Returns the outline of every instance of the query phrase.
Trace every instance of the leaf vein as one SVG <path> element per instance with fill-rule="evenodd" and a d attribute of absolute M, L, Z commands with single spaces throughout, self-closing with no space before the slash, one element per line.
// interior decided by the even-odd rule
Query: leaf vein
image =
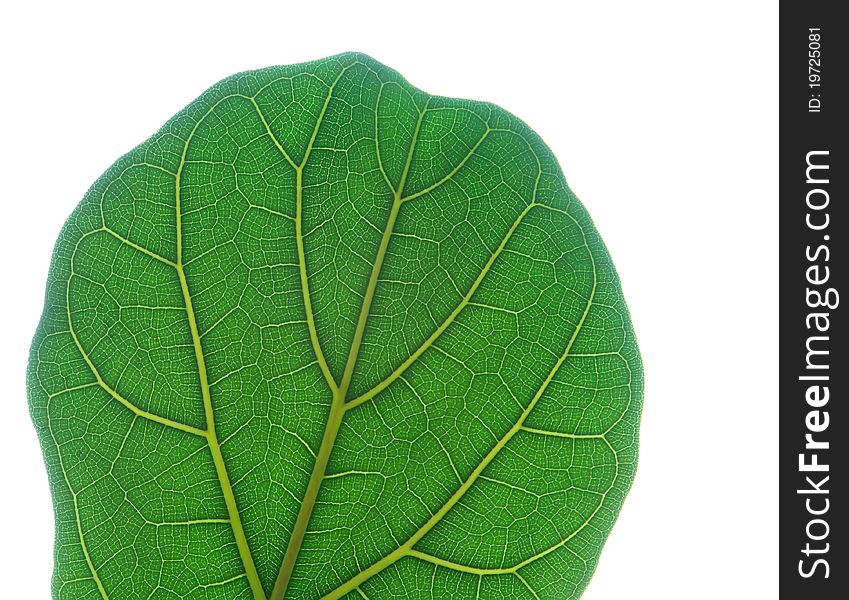
<path fill-rule="evenodd" d="M 565 363 L 589 313 L 594 300 L 597 287 L 597 272 L 594 258 L 582 228 L 580 228 L 592 267 L 592 286 L 582 314 L 569 339 L 563 352 L 537 390 L 523 412 L 511 428 L 485 456 L 464 482 L 433 516 L 408 538 L 406 542 L 323 597 L 322 600 L 336 600 L 408 554 L 414 547 L 463 497 L 491 462 L 522 427 L 530 414 L 561 367 Z"/>

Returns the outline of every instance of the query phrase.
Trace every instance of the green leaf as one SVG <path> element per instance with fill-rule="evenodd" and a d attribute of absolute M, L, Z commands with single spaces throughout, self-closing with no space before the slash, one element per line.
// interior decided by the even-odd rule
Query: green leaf
<path fill-rule="evenodd" d="M 156 135 L 118 161 L 95 183 L 60 234 L 50 273 L 44 314 L 33 344 L 28 378 L 31 409 L 45 455 L 56 512 L 55 599 L 150 599 L 573 598 L 582 594 L 634 476 L 643 380 L 640 358 L 616 273 L 588 214 L 567 186 L 552 153 L 527 126 L 495 105 L 428 95 L 365 55 L 346 54 L 310 63 L 243 73 L 220 82 L 166 124 Z"/>

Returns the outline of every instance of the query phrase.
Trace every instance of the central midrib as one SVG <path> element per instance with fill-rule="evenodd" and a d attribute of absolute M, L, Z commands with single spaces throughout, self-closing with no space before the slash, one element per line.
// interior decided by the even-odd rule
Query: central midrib
<path fill-rule="evenodd" d="M 392 190 L 393 202 L 373 264 L 354 334 L 340 383 L 335 389 L 325 430 L 317 457 L 281 567 L 269 600 L 282 600 L 285 596 L 321 486 L 324 480 L 329 459 L 347 408 L 346 401 L 365 331 L 379 278 L 402 202 L 403 192 L 410 168 L 414 151 L 427 107 L 427 102 L 419 114 L 398 186 Z M 303 205 L 303 167 L 306 162 L 306 155 L 297 172 L 297 216 L 296 220 L 298 243 L 303 244 L 300 228 Z M 301 263 L 305 277 L 305 263 Z M 309 296 L 306 288 L 304 296 Z"/>

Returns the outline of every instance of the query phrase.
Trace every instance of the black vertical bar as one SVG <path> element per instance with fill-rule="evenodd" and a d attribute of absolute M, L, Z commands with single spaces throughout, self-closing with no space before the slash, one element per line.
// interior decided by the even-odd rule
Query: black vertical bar
<path fill-rule="evenodd" d="M 824 600 L 849 598 L 849 539 L 846 529 L 849 476 L 846 467 L 849 450 L 849 365 L 847 361 L 847 313 L 849 305 L 847 282 L 846 238 L 849 234 L 847 153 L 846 126 L 849 23 L 838 15 L 843 3 L 796 1 L 781 6 L 780 45 L 780 338 L 780 524 L 780 590 L 783 598 Z"/>

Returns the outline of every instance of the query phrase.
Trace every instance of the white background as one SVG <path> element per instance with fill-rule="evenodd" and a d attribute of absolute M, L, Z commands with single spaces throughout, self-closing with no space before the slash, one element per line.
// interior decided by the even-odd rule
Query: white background
<path fill-rule="evenodd" d="M 147 138 L 172 115 L 217 80 L 242 70 L 314 59 L 347 50 L 362 50 L 403 73 L 412 83 L 432 93 L 494 101 L 525 120 L 550 144 L 574 190 L 588 207 L 618 266 L 645 360 L 646 386 L 640 464 L 636 481 L 584 599 L 777 598 L 777 476 L 778 8 L 767 2 L 616 2 L 396 2 L 206 3 L 195 5 L 174 1 L 102 4 L 13 2 L 0 9 L 0 119 L 2 310 L 0 433 L 3 597 L 48 599 L 52 556 L 52 508 L 40 452 L 27 410 L 24 375 L 29 343 L 38 321 L 52 246 L 62 224 L 88 187 L 116 158 Z"/>

